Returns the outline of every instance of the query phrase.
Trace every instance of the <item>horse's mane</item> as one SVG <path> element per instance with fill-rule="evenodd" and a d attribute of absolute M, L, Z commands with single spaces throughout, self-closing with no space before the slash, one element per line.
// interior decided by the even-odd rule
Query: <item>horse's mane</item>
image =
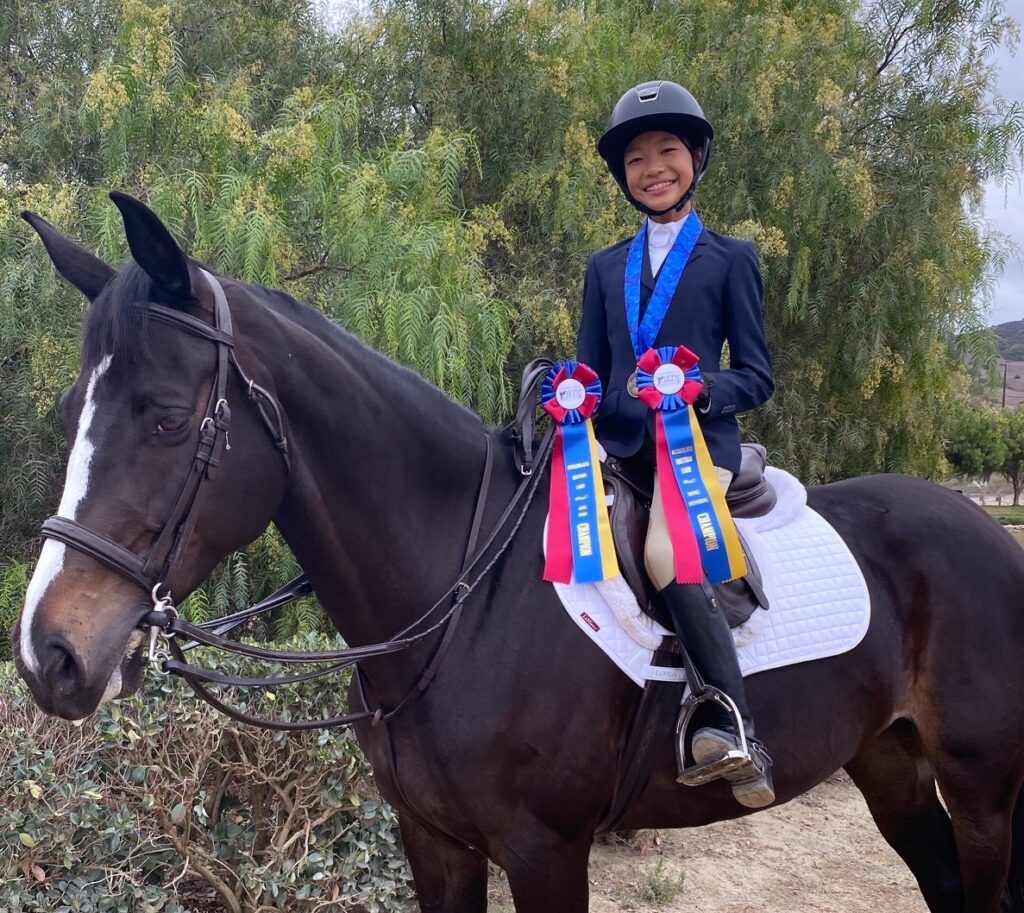
<path fill-rule="evenodd" d="M 107 355 L 112 355 L 112 370 L 133 365 L 148 352 L 150 322 L 144 309 L 135 306 L 152 298 L 153 284 L 147 273 L 131 259 L 96 299 L 86 315 L 83 345 L 83 363 L 95 363 Z M 298 300 L 284 292 L 236 280 L 230 280 L 279 317 L 306 330 L 325 343 L 342 358 L 356 363 L 368 373 L 386 371 L 412 394 L 421 398 L 434 398 L 456 408 L 479 424 L 479 417 L 413 371 L 399 364 L 360 341 L 357 337 L 334 322 L 315 308 Z"/>
<path fill-rule="evenodd" d="M 341 357 L 359 364 L 371 376 L 374 371 L 389 371 L 402 383 L 406 383 L 419 396 L 436 397 L 470 417 L 479 425 L 480 419 L 476 414 L 426 380 L 413 370 L 400 364 L 359 340 L 353 333 L 343 328 L 314 307 L 298 300 L 282 291 L 245 283 L 237 282 L 277 315 L 303 328 L 324 342 Z"/>

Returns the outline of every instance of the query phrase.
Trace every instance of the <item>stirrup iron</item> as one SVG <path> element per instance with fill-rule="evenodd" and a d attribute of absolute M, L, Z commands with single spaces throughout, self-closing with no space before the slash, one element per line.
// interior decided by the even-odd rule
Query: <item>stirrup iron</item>
<path fill-rule="evenodd" d="M 720 778 L 726 774 L 745 766 L 756 767 L 751 754 L 742 719 L 737 706 L 730 696 L 720 689 L 702 682 L 703 687 L 698 691 L 688 688 L 682 703 L 676 727 L 677 782 L 689 786 L 699 786 Z M 713 703 L 723 708 L 731 717 L 735 725 L 735 731 L 738 735 L 739 745 L 715 760 L 698 765 L 686 748 L 689 727 L 696 712 L 703 703 Z"/>

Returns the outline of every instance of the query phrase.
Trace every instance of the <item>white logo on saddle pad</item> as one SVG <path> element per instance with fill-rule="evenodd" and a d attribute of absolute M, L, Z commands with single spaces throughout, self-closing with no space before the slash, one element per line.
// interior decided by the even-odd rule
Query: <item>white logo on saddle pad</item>
<path fill-rule="evenodd" d="M 586 395 L 586 390 L 581 382 L 572 378 L 567 378 L 558 385 L 555 391 L 555 398 L 558 405 L 567 410 L 578 409 L 584 402 Z"/>
<path fill-rule="evenodd" d="M 666 396 L 677 394 L 683 387 L 685 378 L 684 373 L 676 364 L 666 363 L 659 366 L 655 371 L 652 377 L 653 385 L 658 392 Z"/>

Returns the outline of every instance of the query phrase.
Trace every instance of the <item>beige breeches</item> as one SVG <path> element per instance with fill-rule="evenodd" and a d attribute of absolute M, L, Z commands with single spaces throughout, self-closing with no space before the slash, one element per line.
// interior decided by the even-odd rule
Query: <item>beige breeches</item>
<path fill-rule="evenodd" d="M 645 567 L 652 582 L 658 591 L 675 581 L 675 571 L 672 548 L 656 473 L 655 475 L 653 497 L 645 547 Z M 734 474 L 726 469 L 714 467 L 723 492 L 727 491 Z"/>

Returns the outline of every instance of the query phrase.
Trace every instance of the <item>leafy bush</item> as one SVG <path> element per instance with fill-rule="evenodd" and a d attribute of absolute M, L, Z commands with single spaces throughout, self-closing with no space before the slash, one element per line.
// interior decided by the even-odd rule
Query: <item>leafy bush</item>
<path fill-rule="evenodd" d="M 79 729 L 40 713 L 10 663 L 0 664 L 0 789 L 6 800 L 0 811 L 0 910 L 58 913 L 81 910 L 126 913 L 183 913 L 227 910 L 237 913 L 330 910 L 375 913 L 403 909 L 412 889 L 409 871 L 399 846 L 396 816 L 374 791 L 368 765 L 352 735 L 343 729 L 291 736 L 238 725 L 193 699 L 185 684 L 149 674 L 139 696 L 105 706 Z M 305 682 L 288 693 L 237 696 L 240 709 L 283 717 L 334 714 L 344 699 L 346 680 L 338 679 L 328 686 Z M 284 645 L 296 649 L 323 649 L 328 639 L 306 635 Z M 218 662 L 219 668 L 251 674 L 257 670 L 251 661 Z"/>
<path fill-rule="evenodd" d="M 21 607 L 32 569 L 27 562 L 12 560 L 8 563 L 0 562 L 0 662 L 11 660 L 11 646 L 9 636 Z"/>

